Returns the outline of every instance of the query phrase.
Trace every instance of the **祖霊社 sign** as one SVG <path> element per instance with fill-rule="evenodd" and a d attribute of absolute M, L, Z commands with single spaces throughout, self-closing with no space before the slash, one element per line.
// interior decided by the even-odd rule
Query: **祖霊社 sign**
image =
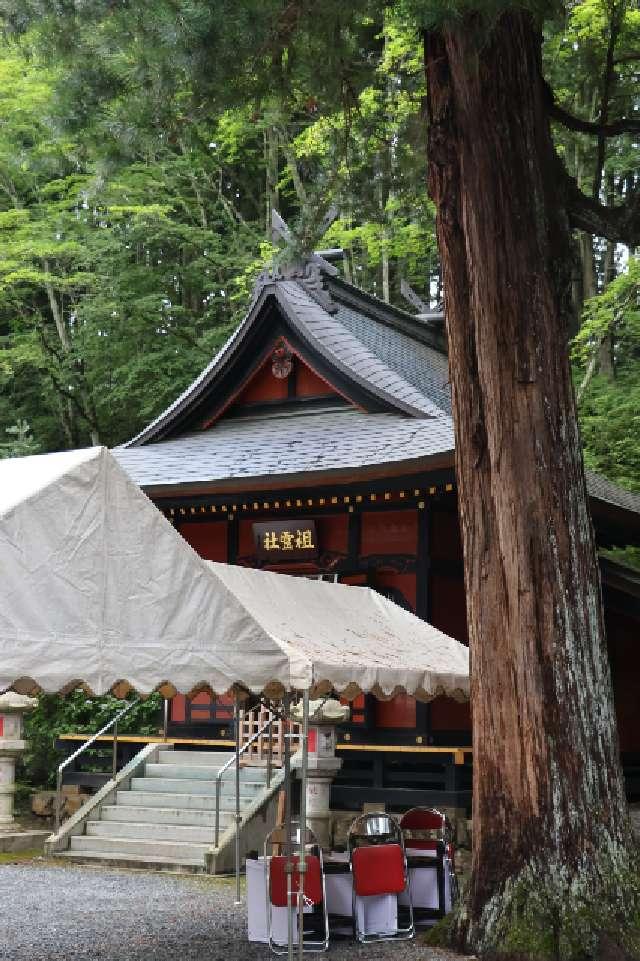
<path fill-rule="evenodd" d="M 273 562 L 281 562 L 289 560 L 311 560 L 318 557 L 318 546 L 315 523 L 313 520 L 304 519 L 299 520 L 273 521 L 253 524 L 253 529 L 257 559 Z"/>

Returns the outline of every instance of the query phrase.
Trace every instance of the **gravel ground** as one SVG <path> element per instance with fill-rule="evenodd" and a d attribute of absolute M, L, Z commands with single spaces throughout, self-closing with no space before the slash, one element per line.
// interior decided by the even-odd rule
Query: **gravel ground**
<path fill-rule="evenodd" d="M 266 961 L 270 955 L 266 946 L 247 943 L 245 907 L 237 914 L 233 904 L 236 885 L 224 879 L 199 878 L 49 863 L 40 860 L 0 865 L 0 961 L 219 961 Z M 456 956 L 412 942 L 358 946 L 345 941 L 333 943 L 328 956 L 333 961 L 379 961 L 443 961 Z"/>

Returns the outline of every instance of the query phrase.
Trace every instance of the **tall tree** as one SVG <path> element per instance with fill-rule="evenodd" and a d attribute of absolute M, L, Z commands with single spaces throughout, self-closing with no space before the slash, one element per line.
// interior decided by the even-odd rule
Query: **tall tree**
<path fill-rule="evenodd" d="M 551 139 L 546 89 L 541 68 L 541 33 L 531 14 L 521 9 L 501 12 L 492 20 L 475 11 L 426 33 L 429 183 L 437 208 L 437 230 L 443 269 L 472 666 L 472 705 L 474 724 L 473 867 L 467 908 L 460 927 L 462 942 L 485 955 L 515 958 L 595 958 L 603 936 L 634 952 L 640 952 L 640 887 L 621 774 L 593 533 L 589 515 L 567 346 L 571 315 L 571 263 L 569 217 L 579 224 L 587 210 L 607 228 L 607 215 L 594 200 L 578 196 L 560 164 Z M 619 209 L 620 237 L 636 243 L 640 224 Z"/>
<path fill-rule="evenodd" d="M 189 161 L 189 201 L 182 205 L 199 230 L 210 229 L 211 185 L 219 185 L 219 204 L 237 220 L 237 213 L 263 230 L 266 193 L 313 222 L 319 200 L 343 191 L 345 216 L 334 226 L 334 237 L 361 247 L 348 261 L 351 275 L 381 289 L 383 233 L 401 203 L 408 235 L 430 245 L 430 207 L 415 174 L 418 151 L 404 134 L 421 120 L 388 121 L 395 92 L 374 68 L 397 47 L 389 28 L 390 9 L 408 29 L 425 28 L 430 186 L 438 207 L 437 226 L 444 273 L 474 676 L 475 774 L 473 877 L 466 916 L 458 929 L 466 945 L 487 955 L 576 959 L 595 957 L 603 935 L 637 951 L 640 903 L 620 775 L 594 548 L 587 508 L 567 349 L 572 259 L 568 227 L 598 238 L 596 254 L 618 239 L 639 244 L 637 174 L 628 144 L 615 138 L 638 134 L 638 115 L 613 109 L 612 90 L 620 91 L 622 67 L 610 72 L 626 36 L 625 58 L 637 53 L 635 11 L 625 0 L 586 0 L 568 5 L 572 28 L 549 20 L 564 67 L 557 103 L 542 75 L 540 25 L 529 12 L 550 5 L 534 1 L 396 0 L 382 17 L 381 4 L 326 0 L 321 19 L 308 0 L 133 0 L 120 6 L 87 0 L 81 13 L 54 0 L 2 0 L 10 29 L 38 28 L 42 46 L 65 58 L 64 83 L 56 88 L 81 156 L 97 158 L 100 176 L 120 165 L 142 164 L 153 182 L 159 162 Z M 102 193 L 110 230 L 118 206 L 132 220 L 145 267 L 151 272 L 172 248 L 165 286 L 180 262 L 171 241 L 176 208 L 161 211 L 151 244 L 142 234 L 128 188 Z M 208 143 L 217 158 L 225 156 L 219 181 L 209 175 L 202 135 L 197 152 L 193 132 L 216 129 Z M 93 287 L 82 301 L 87 315 L 106 318 L 105 286 Z M 572 178 L 554 151 L 549 120 L 565 158 L 580 137 Z M 132 256 L 128 242 L 96 262 L 113 264 Z M 613 202 L 603 208 L 601 183 L 614 172 Z M 569 95 L 576 76 L 586 84 L 577 105 Z M 173 179 L 160 177 L 161 192 L 181 194 Z M 233 149 L 218 130 L 242 130 Z M 579 72 L 570 51 L 588 50 Z M 632 58 L 624 95 L 632 106 Z M 401 81 L 412 96 L 421 88 L 406 76 Z M 612 164 L 610 143 L 627 145 Z M 379 165 L 392 144 L 395 164 Z M 143 297 L 123 298 L 133 312 Z M 202 295 L 223 295 L 220 282 Z"/>

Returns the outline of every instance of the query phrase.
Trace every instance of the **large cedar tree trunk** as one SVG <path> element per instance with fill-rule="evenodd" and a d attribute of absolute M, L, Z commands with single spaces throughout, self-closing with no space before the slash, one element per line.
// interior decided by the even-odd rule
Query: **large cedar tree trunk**
<path fill-rule="evenodd" d="M 472 668 L 474 774 L 472 882 L 460 926 L 469 947 L 488 956 L 570 958 L 595 956 L 603 936 L 631 945 L 629 914 L 637 898 L 604 632 L 599 580 L 578 432 L 566 337 L 571 307 L 571 250 L 541 84 L 540 37 L 527 13 L 506 13 L 484 33 L 479 18 L 469 17 L 426 37 L 429 135 L 429 187 L 437 206 L 437 229 L 443 267 Z"/>

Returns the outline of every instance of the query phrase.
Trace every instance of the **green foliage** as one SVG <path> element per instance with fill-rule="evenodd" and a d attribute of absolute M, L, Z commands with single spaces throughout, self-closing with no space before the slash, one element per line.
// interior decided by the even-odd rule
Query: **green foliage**
<path fill-rule="evenodd" d="M 420 940 L 430 947 L 440 947 L 447 948 L 454 945 L 456 936 L 457 916 L 456 912 L 451 912 L 429 928 L 427 932 L 423 934 Z"/>
<path fill-rule="evenodd" d="M 16 457 L 34 454 L 38 452 L 37 446 L 30 432 L 29 424 L 25 421 L 19 421 L 18 423 L 5 429 L 5 433 L 12 438 L 0 443 L 0 459 L 10 457 Z"/>
<path fill-rule="evenodd" d="M 605 475 L 617 483 L 632 490 L 640 491 L 640 260 L 635 256 L 629 262 L 625 271 L 607 286 L 603 293 L 586 302 L 582 327 L 574 341 L 573 350 L 578 382 L 582 381 L 604 345 L 611 359 L 611 370 L 598 372 L 587 384 L 581 399 L 579 414 L 587 466 Z"/>
<path fill-rule="evenodd" d="M 582 365 L 588 362 L 593 352 L 594 347 L 600 344 L 605 336 L 612 337 L 614 341 L 613 349 L 618 369 L 624 369 L 640 358 L 640 257 L 635 256 L 630 259 L 626 267 L 615 280 L 609 283 L 602 293 L 586 302 L 580 331 L 574 340 L 573 348 L 574 356 Z"/>
<path fill-rule="evenodd" d="M 110 695 L 90 699 L 81 689 L 66 696 L 44 694 L 39 696 L 37 708 L 25 715 L 25 736 L 30 744 L 21 762 L 18 774 L 20 780 L 34 787 L 54 787 L 57 766 L 62 757 L 55 748 L 55 741 L 60 735 L 70 733 L 86 733 L 89 737 L 106 724 L 125 706 L 125 702 Z M 160 695 L 154 694 L 133 707 L 119 722 L 118 729 L 120 734 L 157 735 L 162 724 L 161 713 L 163 701 Z"/>
<path fill-rule="evenodd" d="M 631 568 L 640 571 L 640 546 L 627 545 L 629 546 L 601 550 L 599 554 L 615 562 Z"/>
<path fill-rule="evenodd" d="M 529 12 L 540 21 L 557 13 L 561 8 L 560 0 L 521 0 L 516 4 L 511 0 L 482 0 L 482 4 L 476 0 L 400 0 L 399 5 L 403 12 L 422 28 L 432 30 L 453 26 L 466 17 L 474 17 L 476 21 L 475 27 L 478 31 L 479 39 L 484 35 L 479 23 L 484 22 L 486 30 L 502 14 L 515 8 Z"/>
<path fill-rule="evenodd" d="M 630 364 L 612 380 L 602 375 L 594 378 L 580 407 L 580 422 L 584 448 L 586 465 L 631 490 L 640 491 L 640 361 Z"/>
<path fill-rule="evenodd" d="M 173 149 L 158 143 L 153 156 L 114 165 L 96 148 L 89 152 L 80 140 L 70 140 L 62 119 L 52 120 L 59 75 L 14 48 L 0 62 L 0 101 L 7 119 L 0 131 L 0 183 L 7 208 L 0 211 L 0 341 L 4 348 L 0 365 L 0 429 L 20 417 L 28 420 L 41 449 L 52 449 L 101 442 L 112 444 L 127 438 L 157 413 L 195 375 L 238 321 L 238 308 L 233 296 L 236 275 L 257 256 L 259 236 L 225 195 L 222 170 L 203 139 L 209 131 L 193 131 Z"/>
<path fill-rule="evenodd" d="M 615 50 L 615 72 L 611 80 L 611 101 L 608 105 L 608 120 L 634 116 L 637 100 L 637 63 L 635 58 L 640 31 L 640 11 L 636 5 L 626 0 L 610 3 L 605 0 L 582 0 L 568 6 L 564 15 L 547 25 L 544 49 L 545 72 L 552 86 L 556 100 L 570 112 L 585 120 L 597 121 L 601 107 L 602 87 L 605 74 L 607 50 L 614 12 L 620 19 Z M 574 132 L 557 123 L 554 131 L 558 148 L 570 171 L 587 193 L 591 193 L 598 138 Z M 616 177 L 616 200 L 623 196 L 629 185 L 624 183 L 637 172 L 640 160 L 637 137 L 629 133 L 610 138 L 605 157 L 605 171 L 610 171 Z"/>
<path fill-rule="evenodd" d="M 341 246 L 345 253 L 340 266 L 348 279 L 402 307 L 399 282 L 405 278 L 430 305 L 442 298 L 432 205 L 425 191 L 424 80 L 420 31 L 479 11 L 478 36 L 508 4 L 499 0 L 479 6 L 466 0 L 403 0 L 384 6 L 363 0 L 348 5 L 328 0 L 319 19 L 303 4 L 225 0 L 213 5 L 202 0 L 134 0 L 121 6 L 88 0 L 79 8 L 47 0 L 1 0 L 0 14 L 8 42 L 0 58 L 0 436 L 3 452 L 21 452 L 5 432 L 23 420 L 30 425 L 34 448 L 41 450 L 124 441 L 160 412 L 194 377 L 236 325 L 250 297 L 253 277 L 272 255 L 267 212 L 276 205 L 305 246 Z M 588 302 L 573 356 L 579 386 L 603 337 L 613 337 L 613 372 L 591 370 L 580 411 L 587 463 L 619 482 L 638 490 L 637 417 L 638 310 L 632 299 L 638 266 L 624 270 L 625 252 L 593 243 L 596 298 Z M 545 17 L 544 67 L 559 103 L 585 119 L 598 119 L 608 41 L 616 15 L 619 19 L 609 120 L 632 115 L 637 107 L 637 52 L 640 35 L 640 12 L 628 1 L 582 0 L 559 12 L 554 3 L 519 4 Z M 607 139 L 601 190 L 617 204 L 632 188 L 640 162 L 637 139 L 627 134 Z M 597 160 L 597 139 L 555 126 L 558 151 L 585 190 L 590 193 Z M 331 202 L 340 214 L 323 239 L 318 226 Z M 605 289 L 613 272 L 621 275 Z"/>
<path fill-rule="evenodd" d="M 182 3 L 177 32 L 175 5 L 154 4 L 152 17 L 142 3 L 105 12 L 100 4 L 85 4 L 82 17 L 45 3 L 8 3 L 2 8 L 8 33 L 21 37 L 0 56 L 0 105 L 5 120 L 0 133 L 0 430 L 27 419 L 40 450 L 124 441 L 162 410 L 196 375 L 236 325 L 250 297 L 253 277 L 273 252 L 266 240 L 268 207 L 277 206 L 307 248 L 319 243 L 318 225 L 332 200 L 342 212 L 323 244 L 343 243 L 348 274 L 372 292 L 387 295 L 400 304 L 399 281 L 406 276 L 427 301 L 438 278 L 433 210 L 424 193 L 421 106 L 424 91 L 420 49 L 415 32 L 390 10 L 383 20 L 355 6 L 329 58 L 319 55 L 328 37 L 297 28 L 295 54 L 286 23 L 279 58 L 264 36 L 280 5 L 227 4 L 226 20 L 208 4 Z M 240 76 L 238 66 L 253 58 L 259 30 L 264 51 L 252 74 Z M 338 3 L 327 8 L 327 29 L 340 10 Z M 342 62 L 336 75 L 334 56 Z"/>

